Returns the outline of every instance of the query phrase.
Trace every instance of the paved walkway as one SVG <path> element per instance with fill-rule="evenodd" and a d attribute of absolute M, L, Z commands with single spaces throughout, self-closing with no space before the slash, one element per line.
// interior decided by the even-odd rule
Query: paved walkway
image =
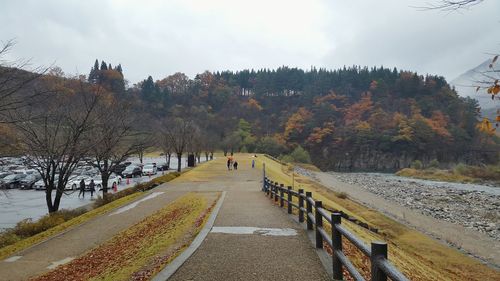
<path fill-rule="evenodd" d="M 213 230 L 207 237 L 200 247 L 169 280 L 301 280 L 329 280 L 312 245 L 301 226 L 293 222 L 285 212 L 271 203 L 260 190 L 261 176 L 260 170 L 250 168 L 250 161 L 248 157 L 238 160 L 240 168 L 236 171 L 228 171 L 224 181 L 217 182 L 218 188 L 227 192 L 224 202 L 215 222 Z M 278 231 L 283 228 L 294 229 L 297 235 L 289 236 L 285 233 Z M 265 229 L 255 230 L 241 227 L 272 228 L 278 236 L 274 236 Z M 223 165 L 216 163 L 213 168 L 224 169 Z M 241 234 L 222 233 L 218 232 L 238 232 Z M 201 190 L 211 188 L 202 185 Z M 249 232 L 253 234 L 243 234 Z"/>
<path fill-rule="evenodd" d="M 201 166 L 176 179 L 153 190 L 134 207 L 111 211 L 40 244 L 16 254 L 7 261 L 0 261 L 0 280 L 23 280 L 47 271 L 55 265 L 66 262 L 101 244 L 116 234 L 155 212 L 179 197 L 190 191 L 208 192 L 213 191 L 227 191 L 226 196 L 214 226 L 219 227 L 225 226 L 269 228 L 284 228 L 295 229 L 296 234 L 291 236 L 266 236 L 267 231 L 256 231 L 249 234 L 210 233 L 200 247 L 172 277 L 171 280 L 272 280 L 276 279 L 299 280 L 329 280 L 327 275 L 305 233 L 300 226 L 296 224 L 281 210 L 273 205 L 260 191 L 261 174 L 259 170 L 250 168 L 250 157 L 246 155 L 237 158 L 240 165 L 238 171 L 227 171 L 223 158 Z"/>

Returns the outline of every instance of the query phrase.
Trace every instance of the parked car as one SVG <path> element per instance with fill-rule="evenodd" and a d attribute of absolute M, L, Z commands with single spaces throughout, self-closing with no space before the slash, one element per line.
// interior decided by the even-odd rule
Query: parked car
<path fill-rule="evenodd" d="M 44 190 L 46 189 L 45 184 L 43 180 L 44 179 L 40 179 L 40 180 L 34 183 L 33 188 L 36 190 Z M 58 182 L 57 177 L 54 183 L 56 186 Z"/>
<path fill-rule="evenodd" d="M 12 174 L 7 176 L 2 179 L 0 184 L 0 188 L 5 189 L 9 189 L 18 188 L 19 186 L 20 181 L 28 175 L 24 174 Z"/>
<path fill-rule="evenodd" d="M 155 164 L 154 163 L 144 164 L 142 171 L 142 175 L 152 175 L 157 174 L 157 168 Z"/>
<path fill-rule="evenodd" d="M 7 176 L 11 174 L 12 173 L 6 172 L 0 172 L 0 182 L 1 180 L 2 179 Z"/>
<path fill-rule="evenodd" d="M 20 180 L 20 189 L 32 189 L 34 184 L 39 180 L 41 179 L 41 176 L 38 174 L 28 174 L 26 177 Z"/>
<path fill-rule="evenodd" d="M 122 173 L 123 177 L 131 177 L 140 176 L 142 175 L 142 171 L 141 167 L 133 165 L 129 165 L 131 166 L 127 166 L 126 168 Z"/>
<path fill-rule="evenodd" d="M 108 179 L 108 189 L 110 189 L 112 188 L 114 184 L 119 185 L 120 184 L 122 179 L 121 176 L 115 174 L 111 174 L 109 178 Z M 101 175 L 98 175 L 93 178 L 96 188 L 97 192 L 98 191 L 102 190 L 102 179 Z"/>
<path fill-rule="evenodd" d="M 157 170 L 160 171 L 165 171 L 169 170 L 169 165 L 166 163 L 161 163 L 157 165 Z"/>
<path fill-rule="evenodd" d="M 80 185 L 80 181 L 83 179 L 85 184 L 88 184 L 90 181 L 91 177 L 87 175 L 83 174 L 75 177 L 71 177 L 68 181 L 65 188 L 67 190 L 78 190 Z"/>
<path fill-rule="evenodd" d="M 45 184 L 43 180 L 44 179 L 41 179 L 39 180 L 33 184 L 33 188 L 36 190 L 45 190 Z"/>
<path fill-rule="evenodd" d="M 128 166 L 132 163 L 130 162 L 125 162 L 114 166 L 113 169 L 111 169 L 112 172 L 118 175 L 121 175 L 122 173 L 126 168 Z"/>

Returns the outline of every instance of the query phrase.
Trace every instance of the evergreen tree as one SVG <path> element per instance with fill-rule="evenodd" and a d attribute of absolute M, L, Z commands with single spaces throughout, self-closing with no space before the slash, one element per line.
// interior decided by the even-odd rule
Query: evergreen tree
<path fill-rule="evenodd" d="M 101 65 L 100 71 L 101 70 L 107 70 L 107 65 L 104 60 L 103 62 L 102 60 Z"/>

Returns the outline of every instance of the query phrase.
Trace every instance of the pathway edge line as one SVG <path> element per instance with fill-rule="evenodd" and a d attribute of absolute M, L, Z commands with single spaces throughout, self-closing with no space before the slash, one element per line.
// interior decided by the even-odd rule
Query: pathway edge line
<path fill-rule="evenodd" d="M 177 257 L 173 261 L 167 265 L 159 272 L 155 275 L 152 281 L 164 281 L 169 279 L 186 261 L 200 246 L 210 232 L 213 226 L 223 202 L 227 191 L 223 191 L 210 216 L 208 220 L 203 228 L 200 232 L 195 238 L 186 250 L 185 250 Z"/>

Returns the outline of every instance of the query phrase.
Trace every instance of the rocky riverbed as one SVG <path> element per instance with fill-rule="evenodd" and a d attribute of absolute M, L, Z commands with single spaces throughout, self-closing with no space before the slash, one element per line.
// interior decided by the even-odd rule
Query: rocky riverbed
<path fill-rule="evenodd" d="M 470 185 L 418 180 L 399 177 L 388 174 L 366 173 L 331 173 L 340 181 L 351 184 L 355 184 L 364 188 L 377 195 L 406 207 L 417 210 L 424 214 L 435 218 L 464 226 L 486 234 L 500 242 L 500 189 L 492 187 Z"/>

